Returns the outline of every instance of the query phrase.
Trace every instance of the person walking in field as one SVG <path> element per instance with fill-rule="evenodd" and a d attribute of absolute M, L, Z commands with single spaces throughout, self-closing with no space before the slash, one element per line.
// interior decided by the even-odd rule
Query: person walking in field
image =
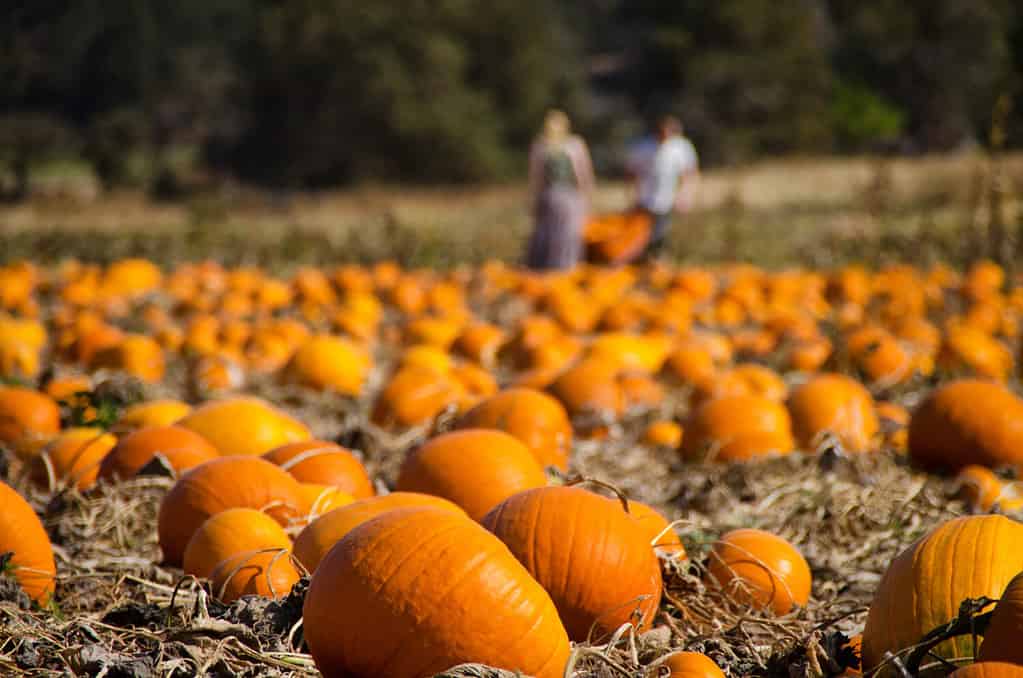
<path fill-rule="evenodd" d="M 665 116 L 658 120 L 654 135 L 639 142 L 631 151 L 627 159 L 627 170 L 634 182 L 635 206 L 649 215 L 652 221 L 651 236 L 643 258 L 649 258 L 659 255 L 663 250 L 670 226 L 675 212 L 684 213 L 691 207 L 699 177 L 699 165 L 697 153 L 692 143 L 683 135 L 681 122 L 673 116 Z"/>
<path fill-rule="evenodd" d="M 533 143 L 529 159 L 529 187 L 534 209 L 534 228 L 527 247 L 526 265 L 533 270 L 552 270 L 572 268 L 578 263 L 582 252 L 582 234 L 595 182 L 589 151 L 584 141 L 572 133 L 568 117 L 562 111 L 553 110 L 546 115 L 542 132 Z"/>

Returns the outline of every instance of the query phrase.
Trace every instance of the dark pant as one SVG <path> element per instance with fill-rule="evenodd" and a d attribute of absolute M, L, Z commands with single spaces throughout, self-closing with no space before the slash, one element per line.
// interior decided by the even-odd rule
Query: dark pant
<path fill-rule="evenodd" d="M 644 254 L 644 258 L 648 259 L 663 252 L 672 220 L 673 213 L 670 211 L 666 213 L 659 213 L 648 210 L 645 210 L 652 219 L 651 232 L 651 236 Z"/>

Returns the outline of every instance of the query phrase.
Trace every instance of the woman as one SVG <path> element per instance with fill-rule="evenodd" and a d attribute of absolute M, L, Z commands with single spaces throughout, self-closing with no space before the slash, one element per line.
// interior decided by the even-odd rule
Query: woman
<path fill-rule="evenodd" d="M 578 263 L 582 250 L 582 231 L 594 185 L 593 168 L 585 141 L 571 133 L 568 117 L 562 111 L 551 111 L 546 116 L 542 133 L 534 143 L 530 152 L 529 173 L 530 194 L 534 205 L 534 229 L 528 245 L 526 263 L 529 268 L 540 270 L 571 268 Z"/>

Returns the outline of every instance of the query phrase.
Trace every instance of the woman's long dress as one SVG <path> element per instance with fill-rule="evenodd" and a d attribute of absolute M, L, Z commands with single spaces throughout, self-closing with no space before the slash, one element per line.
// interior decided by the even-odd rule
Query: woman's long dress
<path fill-rule="evenodd" d="M 585 201 L 578 185 L 571 156 L 572 149 L 564 145 L 542 149 L 542 182 L 536 199 L 534 228 L 527 247 L 526 264 L 529 268 L 536 270 L 566 269 L 574 267 L 579 261 L 582 253 L 582 231 L 586 215 Z"/>

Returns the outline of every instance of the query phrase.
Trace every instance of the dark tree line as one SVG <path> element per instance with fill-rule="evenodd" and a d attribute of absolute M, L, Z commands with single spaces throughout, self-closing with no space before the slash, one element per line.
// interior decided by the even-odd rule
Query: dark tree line
<path fill-rule="evenodd" d="M 288 187 L 334 185 L 366 180 L 437 182 L 493 180 L 522 174 L 524 152 L 547 107 L 566 108 L 595 145 L 597 158 L 612 170 L 617 144 L 642 129 L 644 119 L 663 112 L 678 113 L 709 163 L 795 152 L 927 151 L 986 141 L 996 100 L 1006 96 L 1016 103 L 1007 132 L 1017 144 L 1023 127 L 1023 12 L 1013 0 L 543 0 L 174 0 L 15 0 L 0 15 L 0 162 L 14 195 L 23 191 L 32 165 L 52 157 L 79 156 L 89 161 L 105 184 L 180 185 L 182 167 L 232 175 L 258 183 Z"/>

